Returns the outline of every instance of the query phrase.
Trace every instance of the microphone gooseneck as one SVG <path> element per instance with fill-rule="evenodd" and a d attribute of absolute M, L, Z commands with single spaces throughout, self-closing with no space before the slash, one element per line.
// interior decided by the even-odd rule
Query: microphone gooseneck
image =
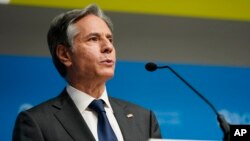
<path fill-rule="evenodd" d="M 209 106 L 216 115 L 217 117 L 217 119 L 224 134 L 223 140 L 225 141 L 229 140 L 229 135 L 230 129 L 229 125 L 222 114 L 218 113 L 216 109 L 203 95 L 190 84 L 182 77 L 173 69 L 169 66 L 165 65 L 167 66 L 157 66 L 155 63 L 151 62 L 150 62 L 145 65 L 146 70 L 151 71 L 151 72 L 156 70 L 159 69 L 166 68 L 168 69 L 173 73 L 184 83 L 195 93 L 207 104 L 209 105 Z"/>

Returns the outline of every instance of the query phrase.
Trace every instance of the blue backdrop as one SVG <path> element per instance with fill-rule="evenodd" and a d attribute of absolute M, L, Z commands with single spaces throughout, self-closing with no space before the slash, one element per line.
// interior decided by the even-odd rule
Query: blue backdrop
<path fill-rule="evenodd" d="M 115 77 L 107 83 L 108 92 L 111 96 L 127 100 L 136 103 L 154 111 L 159 121 L 162 132 L 164 138 L 185 139 L 197 139 L 222 140 L 222 132 L 217 123 L 215 115 L 209 107 L 172 73 L 166 69 L 153 72 L 147 72 L 144 68 L 145 62 L 130 62 L 118 61 L 116 71 Z M 64 87 L 66 83 L 59 75 L 53 65 L 50 58 L 38 57 L 29 57 L 7 56 L 1 55 L 0 60 L 1 65 L 0 72 L 0 86 L 1 90 L 0 109 L 0 137 L 1 141 L 10 141 L 15 120 L 18 112 L 31 107 L 58 95 Z M 250 68 L 214 66 L 196 65 L 168 64 L 197 89 L 215 106 L 220 113 L 222 113 L 231 124 L 250 124 L 250 108 L 249 104 L 250 96 Z"/>

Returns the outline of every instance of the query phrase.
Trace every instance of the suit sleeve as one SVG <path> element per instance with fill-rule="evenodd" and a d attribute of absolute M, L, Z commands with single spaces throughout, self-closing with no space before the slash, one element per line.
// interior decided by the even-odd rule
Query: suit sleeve
<path fill-rule="evenodd" d="M 44 141 L 41 131 L 37 123 L 28 112 L 21 112 L 18 116 L 16 120 L 15 126 L 13 132 L 12 141 Z"/>
<path fill-rule="evenodd" d="M 155 115 L 151 110 L 150 113 L 150 120 L 151 124 L 150 131 L 150 138 L 162 138 L 160 128 Z"/>

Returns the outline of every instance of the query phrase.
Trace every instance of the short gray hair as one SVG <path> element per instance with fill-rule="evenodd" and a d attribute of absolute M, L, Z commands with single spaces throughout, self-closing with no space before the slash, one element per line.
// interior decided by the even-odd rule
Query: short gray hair
<path fill-rule="evenodd" d="M 83 9 L 75 9 L 61 14 L 55 17 L 52 21 L 49 30 L 47 34 L 47 41 L 54 65 L 62 77 L 65 77 L 67 72 L 66 73 L 66 68 L 63 63 L 62 64 L 56 54 L 56 50 L 58 46 L 58 45 L 62 45 L 68 48 L 71 48 L 73 44 L 73 40 L 74 38 L 77 34 L 79 32 L 74 25 L 74 23 L 75 23 L 84 17 L 85 17 L 92 14 L 104 20 L 112 32 L 113 30 L 113 25 L 111 21 L 102 11 L 96 4 L 93 4 L 89 5 Z"/>

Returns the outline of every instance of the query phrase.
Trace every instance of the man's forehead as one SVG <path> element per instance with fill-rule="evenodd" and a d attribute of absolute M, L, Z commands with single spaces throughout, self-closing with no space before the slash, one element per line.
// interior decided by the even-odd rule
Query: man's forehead
<path fill-rule="evenodd" d="M 93 32 L 98 32 L 99 30 L 107 32 L 109 32 L 111 35 L 112 33 L 107 23 L 101 18 L 97 16 L 91 14 L 91 15 L 86 16 L 78 20 L 75 24 L 78 28 L 92 31 Z"/>

